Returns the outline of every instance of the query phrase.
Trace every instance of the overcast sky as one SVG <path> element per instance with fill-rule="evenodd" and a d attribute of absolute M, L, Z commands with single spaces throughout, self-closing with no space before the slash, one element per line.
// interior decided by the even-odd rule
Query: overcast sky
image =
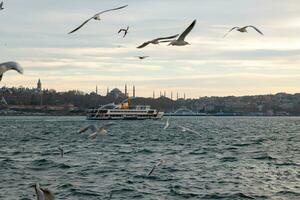
<path fill-rule="evenodd" d="M 3 0 L 5 9 L 0 12 L 0 62 L 16 61 L 23 65 L 25 73 L 23 77 L 12 71 L 5 75 L 0 86 L 16 86 L 35 87 L 37 80 L 41 78 L 43 87 L 55 89 L 61 91 L 77 89 L 86 92 L 94 91 L 97 84 L 101 94 L 106 93 L 106 87 L 123 89 L 126 82 L 130 88 L 135 84 L 138 96 L 152 96 L 153 89 L 159 95 L 159 91 L 178 92 L 182 97 L 184 92 L 190 97 L 262 94 L 281 92 L 295 93 L 300 91 L 300 4 L 298 0 L 184 0 L 29 0 Z M 183 47 L 171 47 L 164 44 L 148 47 L 141 50 L 135 48 L 144 41 L 161 36 L 168 36 L 182 32 L 194 19 L 198 19 L 194 29 L 186 39 L 191 45 Z M 94 14 L 105 9 L 121 6 L 128 4 L 127 8 L 102 15 L 102 21 L 92 21 L 76 33 L 70 35 L 66 34 Z M 247 33 L 232 32 L 227 38 L 221 38 L 232 26 L 256 25 L 264 33 L 265 37 L 252 30 Z M 117 34 L 118 29 L 130 26 L 130 31 L 127 37 L 123 38 Z M 139 60 L 134 56 L 149 55 L 149 59 Z"/>

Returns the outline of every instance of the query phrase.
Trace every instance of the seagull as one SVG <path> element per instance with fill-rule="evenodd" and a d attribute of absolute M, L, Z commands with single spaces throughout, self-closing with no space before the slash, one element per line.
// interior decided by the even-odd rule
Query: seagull
<path fill-rule="evenodd" d="M 149 57 L 150 56 L 138 56 L 139 59 L 142 60 Z"/>
<path fill-rule="evenodd" d="M 143 48 L 150 44 L 159 44 L 161 41 L 162 40 L 172 39 L 178 37 L 179 34 L 177 34 L 175 35 L 166 37 L 162 37 L 158 38 L 145 42 L 141 45 L 136 48 Z"/>
<path fill-rule="evenodd" d="M 196 23 L 196 20 L 194 20 L 186 29 L 176 40 L 168 41 L 162 41 L 165 42 L 170 42 L 169 46 L 170 45 L 175 46 L 182 46 L 189 45 L 189 43 L 185 41 L 186 36 L 189 34 L 194 27 Z"/>
<path fill-rule="evenodd" d="M 1 10 L 5 9 L 3 7 L 3 2 L 1 2 L 0 5 L 0 10 Z"/>
<path fill-rule="evenodd" d="M 85 132 L 90 129 L 93 133 L 88 137 L 94 139 L 98 136 L 96 135 L 98 135 L 102 136 L 107 134 L 108 131 L 105 129 L 110 126 L 115 125 L 115 123 L 108 123 L 104 125 L 99 128 L 98 128 L 94 125 L 89 125 L 82 129 L 78 131 L 78 133 L 82 133 Z"/>
<path fill-rule="evenodd" d="M 37 200 L 55 200 L 54 194 L 49 190 L 48 189 L 44 189 L 40 187 L 39 183 L 37 183 L 32 186 L 34 187 L 37 198 Z"/>
<path fill-rule="evenodd" d="M 170 124 L 169 123 L 169 118 L 168 118 L 165 125 L 163 129 L 166 130 L 168 127 L 169 129 Z"/>
<path fill-rule="evenodd" d="M 124 5 L 126 6 L 123 6 L 116 8 L 106 10 L 98 13 L 93 16 L 85 21 L 79 26 L 77 28 L 70 32 L 68 33 L 70 34 L 75 32 L 81 28 L 91 20 L 93 19 L 96 20 L 101 20 L 100 15 L 107 12 L 121 9 L 126 7 L 129 5 Z"/>
<path fill-rule="evenodd" d="M 200 135 L 200 133 L 194 130 L 181 126 L 177 126 L 177 128 L 181 129 L 182 132 L 186 132 L 195 134 Z"/>
<path fill-rule="evenodd" d="M 234 27 L 229 30 L 223 37 L 224 39 L 231 31 L 236 30 L 242 33 L 247 33 L 247 28 L 250 28 L 248 27 L 252 28 L 262 35 L 264 35 L 259 29 L 254 26 L 250 25 L 242 27 Z"/>
<path fill-rule="evenodd" d="M 64 156 L 64 150 L 61 145 L 60 147 L 59 145 L 58 149 L 60 152 L 61 158 L 65 157 Z"/>
<path fill-rule="evenodd" d="M 128 25 L 126 29 L 120 29 L 118 32 L 119 35 L 123 30 L 124 33 L 123 38 L 126 36 L 129 30 L 129 26 Z"/>
<path fill-rule="evenodd" d="M 20 73 L 21 74 L 23 74 L 23 69 L 18 63 L 14 62 L 4 62 L 6 63 L 1 63 L 0 66 L 0 80 L 1 82 L 4 73 L 9 70 L 14 70 Z"/>
<path fill-rule="evenodd" d="M 160 159 L 162 160 L 160 160 L 156 163 L 148 174 L 149 177 L 152 173 L 153 173 L 156 168 L 157 167 L 163 164 L 164 160 Z"/>

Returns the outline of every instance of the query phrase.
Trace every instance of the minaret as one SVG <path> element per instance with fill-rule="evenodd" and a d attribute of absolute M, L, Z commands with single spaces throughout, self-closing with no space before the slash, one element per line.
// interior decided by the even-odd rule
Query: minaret
<path fill-rule="evenodd" d="M 98 86 L 96 84 L 96 95 L 98 95 Z"/>
<path fill-rule="evenodd" d="M 177 101 L 179 97 L 178 91 L 177 94 Z"/>
<path fill-rule="evenodd" d="M 186 94 L 184 92 L 184 101 L 186 98 Z"/>
<path fill-rule="evenodd" d="M 155 99 L 155 91 L 153 91 L 153 99 Z"/>
<path fill-rule="evenodd" d="M 125 84 L 125 96 L 128 97 L 127 86 L 127 84 Z"/>
<path fill-rule="evenodd" d="M 39 78 L 37 85 L 37 90 L 41 91 L 42 89 L 42 85 L 40 80 Z"/>
<path fill-rule="evenodd" d="M 133 85 L 133 98 L 137 97 L 136 96 L 135 85 Z"/>
<path fill-rule="evenodd" d="M 107 87 L 107 97 L 109 94 L 109 87 Z"/>

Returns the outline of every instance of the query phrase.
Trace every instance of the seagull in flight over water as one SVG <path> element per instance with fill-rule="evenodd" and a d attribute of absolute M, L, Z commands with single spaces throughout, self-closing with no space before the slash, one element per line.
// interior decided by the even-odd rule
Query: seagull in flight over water
<path fill-rule="evenodd" d="M 78 131 L 78 133 L 82 133 L 85 132 L 90 129 L 92 132 L 92 134 L 88 137 L 94 139 L 98 136 L 97 135 L 101 136 L 106 135 L 108 131 L 107 130 L 108 127 L 116 124 L 114 123 L 108 123 L 104 125 L 99 128 L 98 128 L 94 125 L 89 125 L 82 129 Z"/>
<path fill-rule="evenodd" d="M 262 35 L 264 35 L 259 29 L 254 26 L 250 25 L 242 27 L 234 27 L 229 30 L 223 37 L 224 39 L 231 31 L 236 30 L 242 33 L 247 33 L 247 28 L 252 28 Z"/>
<path fill-rule="evenodd" d="M 77 28 L 70 32 L 68 33 L 70 34 L 75 32 L 81 28 L 91 20 L 93 19 L 96 20 L 101 20 L 100 15 L 104 13 L 112 11 L 121 9 L 126 7 L 129 5 L 124 5 L 126 6 L 123 6 L 116 8 L 106 10 L 98 13 L 93 16 L 85 21 L 79 26 Z"/>
<path fill-rule="evenodd" d="M 187 128 L 183 126 L 177 126 L 177 128 L 181 129 L 182 132 L 186 132 L 195 134 L 200 135 L 200 133 L 194 130 Z"/>
<path fill-rule="evenodd" d="M 196 23 L 196 20 L 194 20 L 186 29 L 176 40 L 166 41 L 161 41 L 164 42 L 170 42 L 169 45 L 174 46 L 182 46 L 189 45 L 189 43 L 185 41 L 186 36 L 189 34 L 194 27 Z"/>
<path fill-rule="evenodd" d="M 128 25 L 126 29 L 120 29 L 118 32 L 119 35 L 123 30 L 124 33 L 123 38 L 126 36 L 129 30 L 129 26 Z"/>
<path fill-rule="evenodd" d="M 165 125 L 163 129 L 166 130 L 168 127 L 169 129 L 170 123 L 169 122 L 169 118 L 168 118 Z"/>
<path fill-rule="evenodd" d="M 45 189 L 40 187 L 39 183 L 37 183 L 32 186 L 34 187 L 37 198 L 37 200 L 55 200 L 54 194 L 50 191 L 51 190 Z"/>
<path fill-rule="evenodd" d="M 163 41 L 160 40 L 162 40 L 173 39 L 177 37 L 179 34 L 176 34 L 176 35 L 165 37 L 156 38 L 152 40 L 145 42 L 136 48 L 143 48 L 150 44 L 158 44 Z M 170 41 L 166 41 L 164 42 L 168 42 Z"/>
<path fill-rule="evenodd" d="M 1 10 L 5 9 L 3 7 L 3 2 L 1 2 L 0 5 L 0 10 Z"/>
<path fill-rule="evenodd" d="M 148 174 L 149 177 L 152 173 L 153 173 L 156 168 L 157 167 L 163 164 L 164 162 L 164 160 L 160 159 L 162 160 L 160 160 L 156 163 Z"/>
<path fill-rule="evenodd" d="M 0 63 L 0 80 L 1 82 L 4 73 L 9 70 L 14 70 L 20 73 L 21 74 L 23 74 L 23 69 L 20 64 L 19 64 L 15 62 L 7 62 L 3 63 Z"/>

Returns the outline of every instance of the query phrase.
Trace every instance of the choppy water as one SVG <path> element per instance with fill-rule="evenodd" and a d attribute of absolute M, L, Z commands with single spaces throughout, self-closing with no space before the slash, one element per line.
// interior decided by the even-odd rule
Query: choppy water
<path fill-rule="evenodd" d="M 64 117 L 0 117 L 0 199 L 7 200 L 34 199 L 33 189 L 29 187 L 33 182 L 38 182 L 55 193 L 56 199 L 83 200 L 106 199 L 147 199 L 151 200 L 212 199 L 285 199 L 289 200 L 300 199 L 300 118 L 260 118 L 249 117 L 237 118 L 225 117 L 175 118 L 171 119 L 171 125 L 177 124 L 192 128 L 200 132 L 200 136 L 174 130 L 162 131 L 163 121 L 121 121 L 115 126 L 111 128 L 108 135 L 93 141 L 87 138 L 87 134 L 79 135 L 75 131 L 89 123 L 94 123 L 100 125 L 107 122 L 88 122 L 84 118 Z M 157 168 L 151 176 L 146 176 L 158 159 L 164 159 L 165 163 Z M 60 158 L 57 146 L 63 145 L 66 153 L 64 158 Z"/>

